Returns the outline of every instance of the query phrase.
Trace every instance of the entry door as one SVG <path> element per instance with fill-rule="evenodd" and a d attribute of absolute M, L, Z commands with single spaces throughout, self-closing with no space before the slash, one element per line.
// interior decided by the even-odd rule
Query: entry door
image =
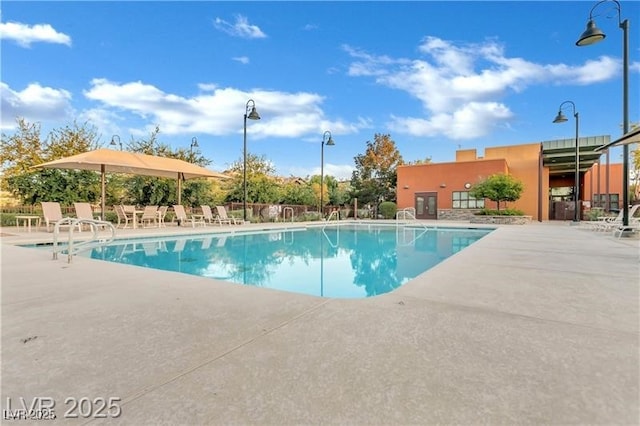
<path fill-rule="evenodd" d="M 437 219 L 437 192 L 429 192 L 427 193 L 415 193 L 415 199 L 416 219 Z"/>

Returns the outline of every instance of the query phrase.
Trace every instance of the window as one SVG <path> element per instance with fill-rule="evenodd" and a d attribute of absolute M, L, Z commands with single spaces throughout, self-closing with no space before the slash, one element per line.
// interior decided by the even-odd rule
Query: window
<path fill-rule="evenodd" d="M 607 194 L 593 194 L 594 207 L 601 207 L 607 210 L 619 210 L 620 208 L 619 198 L 619 194 L 609 194 L 609 201 L 607 204 Z"/>
<path fill-rule="evenodd" d="M 477 199 L 470 195 L 468 191 L 454 191 L 452 194 L 452 208 L 457 209 L 475 209 L 484 208 L 484 199 Z"/>

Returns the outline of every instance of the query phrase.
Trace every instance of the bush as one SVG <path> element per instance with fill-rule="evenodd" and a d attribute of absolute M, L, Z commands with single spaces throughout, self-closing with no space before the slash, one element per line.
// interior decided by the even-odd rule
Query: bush
<path fill-rule="evenodd" d="M 388 202 L 382 202 L 379 206 L 379 212 L 383 217 L 385 219 L 393 219 L 395 216 L 397 210 L 397 206 L 394 202 L 390 202 L 386 201 Z"/>
<path fill-rule="evenodd" d="M 515 209 L 496 210 L 492 209 L 484 209 L 474 214 L 476 215 L 497 216 L 523 216 L 525 215 L 523 211 Z"/>
<path fill-rule="evenodd" d="M 370 211 L 367 209 L 358 209 L 357 214 L 358 218 L 362 219 L 371 217 L 370 216 Z"/>
<path fill-rule="evenodd" d="M 306 212 L 302 214 L 297 217 L 296 218 L 297 221 L 316 221 L 320 220 L 320 213 L 311 211 L 312 212 Z"/>
<path fill-rule="evenodd" d="M 15 216 L 18 214 L 10 213 L 0 213 L 0 226 L 14 226 L 16 225 L 16 221 Z"/>

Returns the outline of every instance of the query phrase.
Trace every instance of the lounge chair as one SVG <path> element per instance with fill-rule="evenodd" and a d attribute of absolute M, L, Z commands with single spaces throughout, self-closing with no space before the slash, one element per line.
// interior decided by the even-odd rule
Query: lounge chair
<path fill-rule="evenodd" d="M 225 207 L 223 206 L 216 206 L 217 213 L 216 220 L 221 226 L 222 223 L 235 224 L 241 224 L 244 222 L 241 220 L 239 220 L 233 217 L 228 215 Z"/>
<path fill-rule="evenodd" d="M 599 231 L 603 231 L 607 232 L 613 230 L 622 226 L 623 220 L 623 211 L 621 210 L 618 215 L 614 218 L 609 218 L 609 220 L 605 220 L 597 224 L 595 229 Z M 629 210 L 628 216 L 630 220 L 631 225 L 631 220 L 640 207 L 640 203 L 632 206 Z"/>
<path fill-rule="evenodd" d="M 203 218 L 207 224 L 212 224 L 216 223 L 216 220 L 213 214 L 210 206 L 206 205 L 201 205 L 201 207 L 203 214 Z"/>
<path fill-rule="evenodd" d="M 66 217 L 63 217 L 60 204 L 57 202 L 41 202 L 45 224 L 48 233 L 51 224 L 53 226 Z M 60 225 L 63 226 L 70 226 L 68 225 Z"/>
<path fill-rule="evenodd" d="M 74 207 L 76 218 L 80 219 L 95 220 L 96 216 L 93 211 L 90 203 L 84 202 L 74 202 Z"/>
<path fill-rule="evenodd" d="M 158 228 L 159 227 L 166 227 L 165 222 L 165 218 L 168 208 L 168 206 L 160 206 L 157 211 Z"/>
<path fill-rule="evenodd" d="M 97 218 L 93 211 L 90 203 L 84 202 L 74 202 L 74 208 L 76 215 L 77 219 L 86 219 L 93 220 Z"/>
<path fill-rule="evenodd" d="M 145 228 L 145 223 L 151 226 L 152 221 L 155 228 L 158 226 L 158 222 L 157 217 L 158 205 L 154 206 L 145 206 L 140 221 L 141 225 Z"/>
<path fill-rule="evenodd" d="M 178 221 L 180 225 L 181 225 L 189 220 L 194 228 L 197 222 L 203 226 L 206 226 L 203 215 L 192 214 L 188 216 L 186 213 L 184 206 L 180 205 L 174 205 L 173 207 Z"/>

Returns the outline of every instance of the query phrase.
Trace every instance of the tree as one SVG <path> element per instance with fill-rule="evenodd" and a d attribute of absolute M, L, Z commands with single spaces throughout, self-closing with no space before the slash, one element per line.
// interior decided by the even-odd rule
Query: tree
<path fill-rule="evenodd" d="M 316 196 L 313 191 L 313 189 L 309 183 L 304 183 L 289 181 L 282 186 L 282 201 L 284 204 L 305 205 L 316 205 Z"/>
<path fill-rule="evenodd" d="M 353 197 L 357 197 L 360 204 L 371 203 L 376 203 L 381 199 L 395 202 L 396 196 L 397 166 L 404 164 L 402 157 L 396 147 L 395 143 L 388 134 L 375 134 L 373 142 L 367 140 L 365 153 L 354 157 L 356 170 L 352 174 L 351 184 Z"/>
<path fill-rule="evenodd" d="M 41 129 L 40 124 L 31 124 L 18 117 L 16 134 L 10 135 L 2 134 L 2 146 L 0 150 L 0 158 L 2 165 L 2 188 L 19 198 L 26 204 L 33 204 L 44 201 L 56 201 L 66 205 L 78 200 L 95 202 L 100 198 L 99 176 L 96 172 L 64 169 L 33 169 L 32 167 L 42 163 L 92 150 L 98 147 L 96 129 L 86 122 L 80 125 L 76 122 L 61 128 L 52 130 L 46 139 L 42 140 L 40 135 Z"/>
<path fill-rule="evenodd" d="M 497 203 L 497 210 L 500 211 L 500 202 L 504 202 L 515 201 L 519 199 L 524 189 L 523 183 L 511 176 L 506 174 L 496 174 L 476 184 L 470 189 L 469 194 L 477 199 L 482 199 L 487 198 Z"/>
<path fill-rule="evenodd" d="M 272 164 L 263 156 L 247 153 L 247 203 L 277 203 L 282 197 L 282 192 L 280 188 L 280 184 L 275 179 L 275 170 Z M 231 165 L 229 172 L 233 177 L 228 184 L 228 190 L 226 201 L 231 202 L 240 202 L 244 200 L 244 168 L 243 159 L 239 159 Z"/>

